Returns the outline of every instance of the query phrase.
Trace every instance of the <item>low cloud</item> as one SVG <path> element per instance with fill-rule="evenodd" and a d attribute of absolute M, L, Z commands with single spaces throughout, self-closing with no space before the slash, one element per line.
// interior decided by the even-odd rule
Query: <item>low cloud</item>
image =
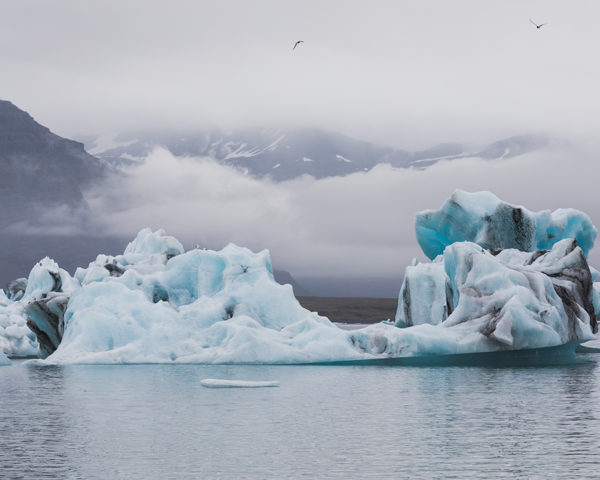
<path fill-rule="evenodd" d="M 490 190 L 504 200 L 535 210 L 574 207 L 588 213 L 594 223 L 598 223 L 600 212 L 595 198 L 600 169 L 595 155 L 568 149 L 546 151 L 493 162 L 474 158 L 441 162 L 425 170 L 395 169 L 387 165 L 381 165 L 368 172 L 317 180 L 308 176 L 281 183 L 256 179 L 206 158 L 178 158 L 158 148 L 142 164 L 129 168 L 124 174 L 102 183 L 86 194 L 91 210 L 87 221 L 96 231 L 115 236 L 133 236 L 142 227 L 163 228 L 189 246 L 196 244 L 218 249 L 231 242 L 257 250 L 269 248 L 276 265 L 289 270 L 296 275 L 329 276 L 400 276 L 413 257 L 424 258 L 417 244 L 413 227 L 415 214 L 422 209 L 437 208 L 457 188 L 469 191 Z M 600 264 L 600 255 L 592 252 L 592 264 Z"/>

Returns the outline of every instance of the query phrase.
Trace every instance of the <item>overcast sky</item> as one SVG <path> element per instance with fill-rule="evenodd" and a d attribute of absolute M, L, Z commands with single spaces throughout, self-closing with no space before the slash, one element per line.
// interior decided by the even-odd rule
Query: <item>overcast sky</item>
<path fill-rule="evenodd" d="M 444 141 L 484 143 L 505 136 L 527 132 L 549 132 L 568 136 L 594 133 L 598 127 L 600 64 L 598 60 L 600 1 L 513 0 L 317 1 L 182 1 L 128 0 L 108 1 L 0 0 L 0 96 L 31 112 L 36 119 L 66 137 L 153 126 L 188 128 L 213 124 L 228 127 L 251 124 L 322 126 L 361 138 L 407 148 L 425 147 Z M 549 24 L 537 31 L 528 18 Z M 292 52 L 295 40 L 306 42 Z"/>
<path fill-rule="evenodd" d="M 0 0 L 0 97 L 11 101 L 59 134 L 68 137 L 156 127 L 190 129 L 208 126 L 318 126 L 403 148 L 429 147 L 445 140 L 481 144 L 519 133 L 546 133 L 570 141 L 571 147 L 544 151 L 496 163 L 473 159 L 441 163 L 425 171 L 394 170 L 387 166 L 346 177 L 317 180 L 305 178 L 279 184 L 256 180 L 204 159 L 175 159 L 166 151 L 155 151 L 144 166 L 133 168 L 128 177 L 88 193 L 98 229 L 106 233 L 133 235 L 143 226 L 162 227 L 185 242 L 207 244 L 218 249 L 230 241 L 256 249 L 269 248 L 276 264 L 298 274 L 399 275 L 413 256 L 420 256 L 412 225 L 416 211 L 439 207 L 455 188 L 492 191 L 505 200 L 534 210 L 574 207 L 585 211 L 600 225 L 598 152 L 600 63 L 598 59 L 600 2 L 594 1 L 327 1 L 10 1 Z M 57 212 L 49 220 L 63 232 L 71 231 L 70 218 Z M 549 24 L 538 30 L 528 20 Z M 305 42 L 292 51 L 296 39 Z M 600 253 L 591 256 L 600 265 Z"/>

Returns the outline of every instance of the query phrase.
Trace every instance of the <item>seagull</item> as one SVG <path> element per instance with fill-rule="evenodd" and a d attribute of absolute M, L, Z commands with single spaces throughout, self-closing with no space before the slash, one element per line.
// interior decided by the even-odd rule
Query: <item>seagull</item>
<path fill-rule="evenodd" d="M 298 41 L 296 41 L 294 45 L 293 50 L 301 43 L 304 43 L 304 41 L 300 40 Z"/>
<path fill-rule="evenodd" d="M 546 23 L 538 24 L 540 25 L 536 24 L 531 18 L 529 19 L 532 24 L 538 29 L 540 29 L 542 26 L 547 25 L 547 21 Z"/>

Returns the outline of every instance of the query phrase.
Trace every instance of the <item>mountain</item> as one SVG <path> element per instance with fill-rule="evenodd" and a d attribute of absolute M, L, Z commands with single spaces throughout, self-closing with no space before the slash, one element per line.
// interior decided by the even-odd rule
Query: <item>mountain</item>
<path fill-rule="evenodd" d="M 5 226 L 30 214 L 40 205 L 47 207 L 66 205 L 73 208 L 79 208 L 86 203 L 81 193 L 84 187 L 104 173 L 105 168 L 99 160 L 86 152 L 82 143 L 60 137 L 35 121 L 29 114 L 7 101 L 0 100 L 0 201 L 3 206 L 3 213 L 0 219 L 0 226 Z"/>
<path fill-rule="evenodd" d="M 273 270 L 273 275 L 276 282 L 282 284 L 290 284 L 293 288 L 295 296 L 309 296 L 310 292 L 302 285 L 297 282 L 287 270 Z"/>
<path fill-rule="evenodd" d="M 127 244 L 122 239 L 100 238 L 92 234 L 63 236 L 50 234 L 41 226 L 36 234 L 25 233 L 21 227 L 14 228 L 15 224 L 25 220 L 39 228 L 42 211 L 46 225 L 61 221 L 53 219 L 53 212 L 77 211 L 79 215 L 85 212 L 87 205 L 82 193 L 86 186 L 106 173 L 107 169 L 103 162 L 86 152 L 82 143 L 60 137 L 38 123 L 27 113 L 8 101 L 0 100 L 0 202 L 2 209 L 0 216 L 0 288 L 7 282 L 18 277 L 26 276 L 37 261 L 47 255 L 65 264 L 72 272 L 76 266 L 87 265 L 99 251 L 118 253 Z"/>
<path fill-rule="evenodd" d="M 549 143 L 549 139 L 545 137 L 536 135 L 518 135 L 492 143 L 476 154 L 477 156 L 489 160 L 510 158 L 535 151 L 546 147 Z"/>
<path fill-rule="evenodd" d="M 115 137 L 116 146 L 105 149 L 97 145 L 91 151 L 109 164 L 118 165 L 130 163 L 145 157 L 156 147 L 165 148 L 176 156 L 210 157 L 223 164 L 235 167 L 255 177 L 269 177 L 277 181 L 288 180 L 306 174 L 319 178 L 348 175 L 352 173 L 369 170 L 380 163 L 388 163 L 395 167 L 426 166 L 428 161 L 433 161 L 443 157 L 454 157 L 463 154 L 463 146 L 457 143 L 441 144 L 431 149 L 414 152 L 392 148 L 354 139 L 341 134 L 313 128 L 297 129 L 243 129 L 236 132 L 216 130 L 187 133 L 167 132 L 141 132 Z"/>
<path fill-rule="evenodd" d="M 110 147 L 90 143 L 93 153 L 109 165 L 118 166 L 130 164 L 140 161 L 156 147 L 164 148 L 176 156 L 210 157 L 222 164 L 232 166 L 258 178 L 268 177 L 276 181 L 288 180 L 307 174 L 317 178 L 340 176 L 363 171 L 368 171 L 379 164 L 386 163 L 398 168 L 426 168 L 443 159 L 456 159 L 475 156 L 487 159 L 506 158 L 546 147 L 547 139 L 530 135 L 516 136 L 493 143 L 480 150 L 468 151 L 461 143 L 444 143 L 425 150 L 411 151 L 393 148 L 351 138 L 341 134 L 313 128 L 297 129 L 243 129 L 235 131 L 218 130 L 187 132 L 140 132 L 120 135 L 111 141 Z"/>

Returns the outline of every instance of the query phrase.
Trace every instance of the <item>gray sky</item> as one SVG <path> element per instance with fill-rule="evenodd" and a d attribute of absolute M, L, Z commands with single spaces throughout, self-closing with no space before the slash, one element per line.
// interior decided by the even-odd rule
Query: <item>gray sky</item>
<path fill-rule="evenodd" d="M 600 35 L 600 3 L 592 0 L 552 1 L 417 0 L 413 1 L 181 1 L 132 0 L 106 1 L 0 0 L 0 95 L 33 114 L 36 119 L 64 136 L 111 132 L 151 126 L 190 127 L 214 124 L 226 127 L 250 124 L 295 124 L 326 127 L 362 138 L 407 148 L 426 147 L 442 141 L 485 142 L 513 134 L 547 132 L 566 135 L 595 133 L 598 126 L 600 63 L 596 61 Z M 538 31 L 528 20 L 550 23 Z M 306 42 L 292 52 L 293 43 L 300 38 Z"/>
<path fill-rule="evenodd" d="M 306 178 L 279 184 L 252 179 L 208 161 L 177 159 L 160 150 L 121 184 L 103 185 L 101 197 L 89 194 L 97 223 L 104 232 L 133 235 L 143 226 L 162 227 L 185 242 L 222 246 L 229 240 L 256 250 L 269 247 L 275 262 L 297 274 L 399 275 L 413 256 L 420 256 L 413 229 L 414 214 L 421 209 L 438 208 L 455 188 L 493 191 L 502 199 L 535 210 L 573 206 L 585 211 L 600 225 L 600 209 L 597 205 L 599 144 L 593 140 L 600 129 L 600 64 L 598 60 L 600 1 L 570 1 L 317 1 L 14 1 L 0 0 L 0 97 L 8 99 L 60 135 L 100 134 L 153 127 L 192 128 L 215 124 L 224 127 L 271 124 L 318 126 L 403 148 L 420 148 L 446 141 L 484 143 L 520 133 L 545 133 L 569 140 L 573 148 L 554 149 L 495 163 L 472 159 L 442 163 L 426 171 L 391 170 L 388 166 L 342 178 L 317 180 Z M 549 24 L 537 31 L 528 18 Z M 68 213 L 59 227 L 68 232 Z M 295 40 L 306 42 L 292 52 Z M 50 218 L 59 225 L 60 211 Z M 591 255 L 598 266 L 600 253 Z"/>

